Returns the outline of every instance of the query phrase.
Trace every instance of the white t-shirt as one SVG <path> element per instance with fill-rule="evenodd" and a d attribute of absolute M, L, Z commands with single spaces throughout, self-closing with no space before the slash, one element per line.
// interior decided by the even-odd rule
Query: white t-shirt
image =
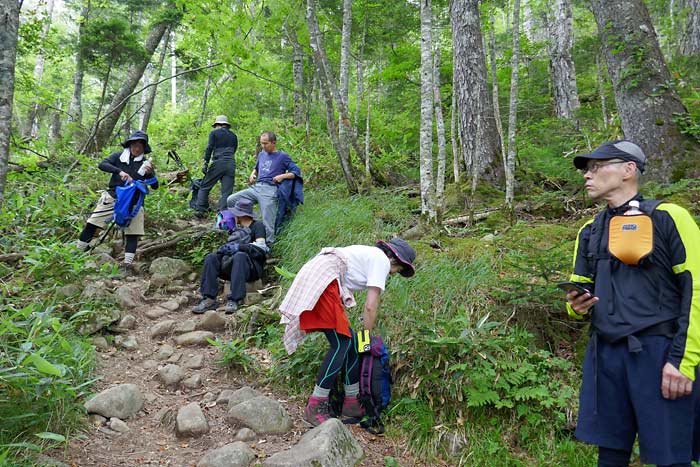
<path fill-rule="evenodd" d="M 348 260 L 347 270 L 344 285 L 351 291 L 358 291 L 365 290 L 369 287 L 377 287 L 384 292 L 387 275 L 389 275 L 391 264 L 389 259 L 383 251 L 376 247 L 363 245 L 352 245 L 346 247 L 338 248 L 344 253 Z"/>

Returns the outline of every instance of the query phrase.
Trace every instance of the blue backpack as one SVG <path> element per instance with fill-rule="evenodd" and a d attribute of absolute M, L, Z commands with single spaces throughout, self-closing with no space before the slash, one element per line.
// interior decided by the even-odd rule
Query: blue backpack
<path fill-rule="evenodd" d="M 149 191 L 146 185 L 150 185 L 154 184 L 158 181 L 156 176 L 142 181 L 135 180 L 125 185 L 116 188 L 116 194 L 117 198 L 114 204 L 114 213 L 113 218 L 117 227 L 123 229 L 129 226 L 131 221 L 138 213 L 144 203 L 145 196 Z"/>
<path fill-rule="evenodd" d="M 372 336 L 370 340 L 370 350 L 360 354 L 361 361 L 360 374 L 360 401 L 365 409 L 365 415 L 360 424 L 366 430 L 374 434 L 382 434 L 386 430 L 381 419 L 381 414 L 388 406 L 391 400 L 391 386 L 392 382 L 389 364 L 390 353 L 380 336 Z"/>

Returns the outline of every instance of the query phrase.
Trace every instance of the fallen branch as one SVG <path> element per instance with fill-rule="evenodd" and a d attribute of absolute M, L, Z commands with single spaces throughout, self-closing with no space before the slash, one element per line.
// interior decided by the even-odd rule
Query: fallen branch
<path fill-rule="evenodd" d="M 469 224 L 469 223 L 485 219 L 495 212 L 496 212 L 500 209 L 491 209 L 489 210 L 480 212 L 468 215 L 459 216 L 455 218 L 448 219 L 443 222 L 446 225 L 450 225 Z"/>
<path fill-rule="evenodd" d="M 142 246 L 137 253 L 139 258 L 143 258 L 151 256 L 155 253 L 170 249 L 175 246 L 180 242 L 184 240 L 195 240 L 202 237 L 212 231 L 208 229 L 199 229 L 194 231 L 190 230 L 182 231 L 173 237 L 167 239 L 163 239 L 148 243 Z"/>
<path fill-rule="evenodd" d="M 25 254 L 23 253 L 10 253 L 8 254 L 0 254 L 0 262 L 8 263 L 12 264 L 17 262 L 24 258 Z"/>

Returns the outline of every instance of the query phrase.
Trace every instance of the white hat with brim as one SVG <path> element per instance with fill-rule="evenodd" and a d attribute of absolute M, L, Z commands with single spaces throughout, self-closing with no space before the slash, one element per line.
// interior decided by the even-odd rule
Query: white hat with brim
<path fill-rule="evenodd" d="M 231 126 L 229 122 L 228 121 L 227 116 L 223 115 L 220 115 L 216 117 L 215 121 L 212 125 L 212 127 L 214 127 L 218 124 L 219 125 L 226 125 L 229 127 Z"/>

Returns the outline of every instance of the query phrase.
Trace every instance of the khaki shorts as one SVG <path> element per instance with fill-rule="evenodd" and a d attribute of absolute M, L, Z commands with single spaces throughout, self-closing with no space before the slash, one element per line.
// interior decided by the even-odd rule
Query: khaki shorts
<path fill-rule="evenodd" d="M 103 193 L 97 205 L 87 222 L 96 226 L 104 229 L 108 222 L 112 220 L 115 199 L 110 196 L 108 192 L 103 192 Z M 142 206 L 136 215 L 131 221 L 130 225 L 123 230 L 126 235 L 144 235 L 144 210 Z"/>

